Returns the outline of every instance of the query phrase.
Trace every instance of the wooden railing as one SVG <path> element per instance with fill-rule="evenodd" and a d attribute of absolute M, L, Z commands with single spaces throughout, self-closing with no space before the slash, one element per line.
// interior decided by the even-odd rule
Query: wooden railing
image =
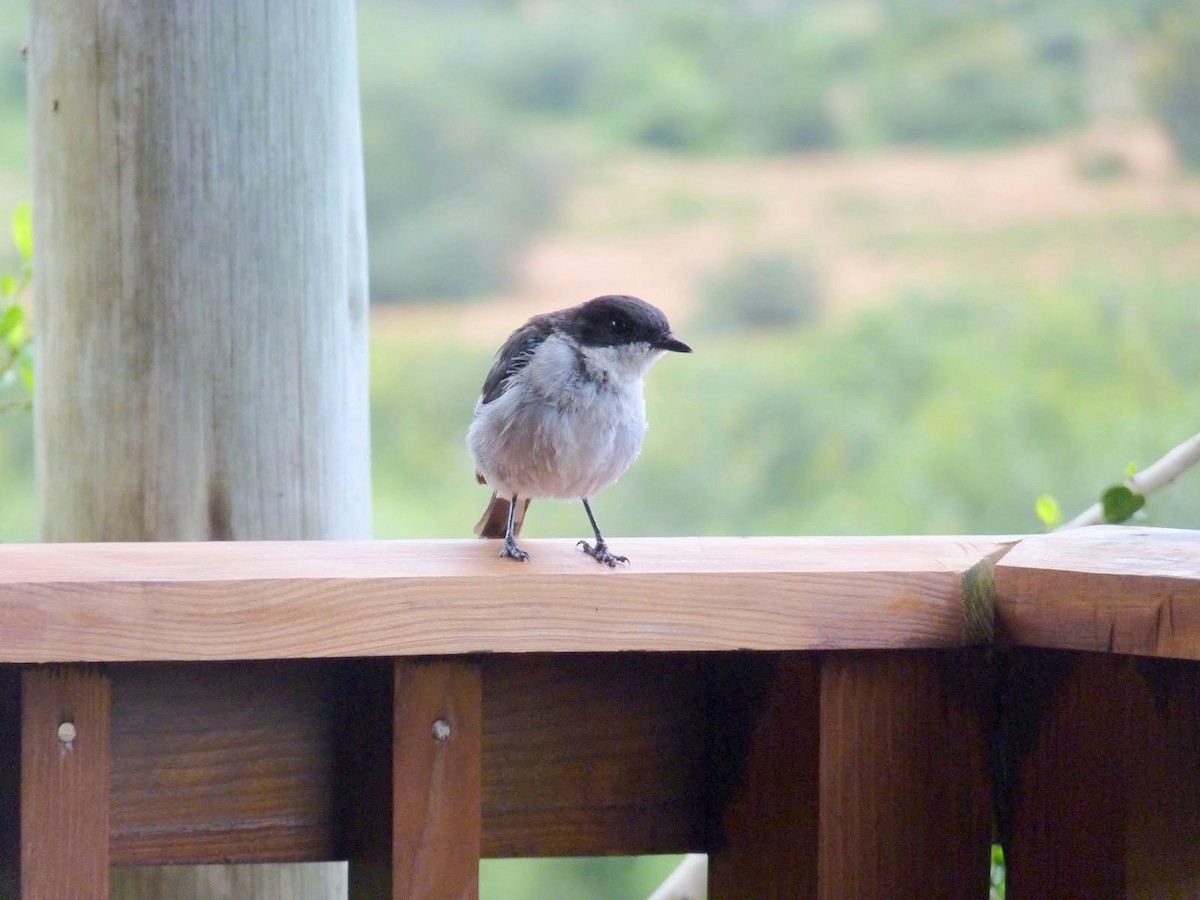
<path fill-rule="evenodd" d="M 711 898 L 985 897 L 993 838 L 1007 843 L 1010 897 L 1194 896 L 1200 881 L 1200 669 L 1200 533 L 1101 528 L 1030 538 L 683 539 L 624 541 L 630 568 L 599 567 L 564 542 L 529 542 L 533 563 L 517 566 L 481 542 L 0 545 L 0 809 L 21 812 L 0 817 L 0 891 L 24 898 L 105 898 L 110 865 L 348 860 L 351 897 L 457 898 L 476 895 L 479 857 L 708 852 Z"/>

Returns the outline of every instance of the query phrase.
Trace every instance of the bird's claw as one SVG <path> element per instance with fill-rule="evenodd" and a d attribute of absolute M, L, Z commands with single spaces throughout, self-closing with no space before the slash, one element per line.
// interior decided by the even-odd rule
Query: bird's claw
<path fill-rule="evenodd" d="M 499 553 L 500 558 L 508 557 L 521 562 L 528 561 L 530 557 L 528 553 L 517 546 L 513 540 L 506 540 L 503 545 Z"/>
<path fill-rule="evenodd" d="M 614 568 L 619 563 L 629 563 L 628 557 L 612 553 L 604 542 L 598 542 L 595 547 L 584 540 L 580 540 L 576 545 L 582 548 L 584 552 L 599 562 Z"/>

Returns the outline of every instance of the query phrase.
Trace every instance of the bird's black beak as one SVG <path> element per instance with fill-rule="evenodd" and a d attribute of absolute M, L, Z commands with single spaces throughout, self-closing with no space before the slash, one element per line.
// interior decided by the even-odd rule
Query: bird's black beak
<path fill-rule="evenodd" d="M 693 351 L 687 344 L 675 338 L 668 333 L 653 344 L 655 349 L 674 352 L 689 353 Z"/>

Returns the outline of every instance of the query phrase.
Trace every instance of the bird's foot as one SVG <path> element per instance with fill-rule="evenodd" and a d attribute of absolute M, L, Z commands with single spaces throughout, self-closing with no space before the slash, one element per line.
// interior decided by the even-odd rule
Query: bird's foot
<path fill-rule="evenodd" d="M 604 541 L 598 541 L 595 547 L 584 540 L 580 540 L 577 545 L 586 553 L 599 562 L 614 568 L 619 563 L 628 563 L 629 561 L 627 557 L 615 554 L 610 551 Z"/>
<path fill-rule="evenodd" d="M 528 553 L 518 547 L 513 539 L 506 539 L 499 553 L 500 558 L 508 557 L 521 562 L 528 561 L 530 557 Z"/>

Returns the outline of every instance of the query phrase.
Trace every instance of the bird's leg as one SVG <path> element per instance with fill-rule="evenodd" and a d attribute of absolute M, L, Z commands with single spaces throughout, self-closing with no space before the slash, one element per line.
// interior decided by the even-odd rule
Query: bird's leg
<path fill-rule="evenodd" d="M 515 493 L 510 499 L 510 507 L 508 512 L 507 527 L 503 546 L 499 554 L 500 558 L 509 557 L 519 561 L 525 561 L 529 560 L 529 554 L 516 545 L 514 534 L 514 518 L 518 498 Z"/>
<path fill-rule="evenodd" d="M 628 559 L 624 556 L 614 554 L 609 550 L 603 537 L 598 527 L 587 498 L 581 498 L 596 540 L 595 548 L 584 540 L 580 540 L 577 545 L 599 562 L 615 567 L 618 562 L 628 563 Z"/>

